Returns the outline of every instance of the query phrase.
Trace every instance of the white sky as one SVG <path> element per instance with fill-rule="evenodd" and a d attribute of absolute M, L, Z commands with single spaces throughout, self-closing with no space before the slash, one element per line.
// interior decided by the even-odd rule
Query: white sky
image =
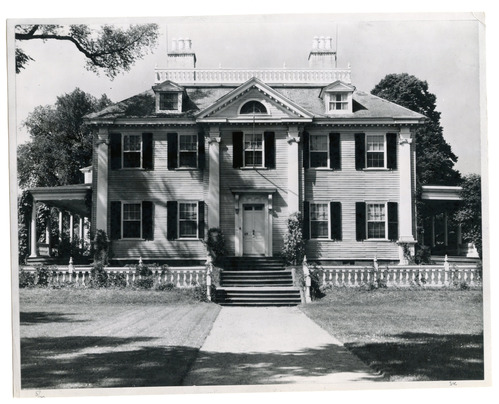
<path fill-rule="evenodd" d="M 98 76 L 84 69 L 84 58 L 72 45 L 56 41 L 27 41 L 19 44 L 34 59 L 20 75 L 16 75 L 17 127 L 37 105 L 54 104 L 57 96 L 73 91 L 77 87 L 96 96 L 105 93 L 115 102 L 149 89 L 153 83 L 154 66 L 166 67 L 166 35 L 170 40 L 179 36 L 191 38 L 197 57 L 197 68 L 233 67 L 242 68 L 270 68 L 275 67 L 306 68 L 313 36 L 338 36 L 338 67 L 346 67 L 350 62 L 352 70 L 352 82 L 359 90 L 370 91 L 386 74 L 406 72 L 428 82 L 430 91 L 437 96 L 437 110 L 441 112 L 441 123 L 444 129 L 444 136 L 459 158 L 457 168 L 464 173 L 480 173 L 479 46 L 478 29 L 479 21 L 471 14 L 430 16 L 426 14 L 398 16 L 378 15 L 315 15 L 305 14 L 296 16 L 252 16 L 172 18 L 151 20 L 161 25 L 161 36 L 158 48 L 134 66 L 131 70 L 112 81 L 102 74 Z M 26 135 L 21 128 L 18 138 L 20 142 L 25 141 Z"/>

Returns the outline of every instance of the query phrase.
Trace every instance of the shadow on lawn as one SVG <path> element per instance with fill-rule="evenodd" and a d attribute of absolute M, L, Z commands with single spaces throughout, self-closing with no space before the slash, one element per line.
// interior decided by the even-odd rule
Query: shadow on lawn
<path fill-rule="evenodd" d="M 407 332 L 392 336 L 400 341 L 393 342 L 384 342 L 364 344 L 351 343 L 344 345 L 366 363 L 387 375 L 388 380 L 408 379 L 437 381 L 458 380 L 484 380 L 484 366 L 483 335 L 457 334 L 446 335 L 423 333 L 413 333 Z"/>
<path fill-rule="evenodd" d="M 88 320 L 79 320 L 73 319 L 70 317 L 75 315 L 71 314 L 63 314 L 52 312 L 20 312 L 20 326 L 53 323 L 69 323 L 84 322 Z"/>
<path fill-rule="evenodd" d="M 196 348 L 180 346 L 153 346 L 155 338 L 70 337 L 61 338 L 26 338 L 21 341 L 21 377 L 23 389 L 47 389 L 125 387 L 209 385 L 241 385 L 290 383 L 294 377 L 321 376 L 342 372 L 359 373 L 358 380 L 362 382 L 366 368 L 343 347 L 332 344 L 319 349 L 310 349 L 299 352 L 271 353 L 223 353 L 203 352 L 196 364 L 194 377 L 186 377 L 200 351 Z"/>

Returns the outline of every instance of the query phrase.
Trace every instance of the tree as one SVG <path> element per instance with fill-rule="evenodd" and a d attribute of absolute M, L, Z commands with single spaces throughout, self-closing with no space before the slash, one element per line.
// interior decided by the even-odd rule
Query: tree
<path fill-rule="evenodd" d="M 462 231 L 463 239 L 474 244 L 479 254 L 480 258 L 482 257 L 482 221 L 481 198 L 481 177 L 475 173 L 464 176 L 461 186 L 462 186 L 461 196 L 462 200 L 461 206 L 456 213 L 455 218 L 457 222 L 462 226 Z"/>
<path fill-rule="evenodd" d="M 30 141 L 18 146 L 18 180 L 20 188 L 45 187 L 74 184 L 81 182 L 82 174 L 79 170 L 84 167 L 91 165 L 92 151 L 92 135 L 89 128 L 84 125 L 83 118 L 87 114 L 100 110 L 111 103 L 108 97 L 104 94 L 99 100 L 77 88 L 72 92 L 58 97 L 54 106 L 39 106 L 31 113 L 23 124 L 30 134 Z"/>
<path fill-rule="evenodd" d="M 85 69 L 97 73 L 101 68 L 110 79 L 114 78 L 122 71 L 128 71 L 137 59 L 141 59 L 149 50 L 156 46 L 158 35 L 158 24 L 150 24 L 132 25 L 125 29 L 109 25 L 104 25 L 98 30 L 91 29 L 88 25 L 78 24 L 66 26 L 56 25 L 37 25 L 17 25 L 15 29 L 15 40 L 22 41 L 38 39 L 43 41 L 56 40 L 70 42 L 87 58 Z M 16 73 L 20 72 L 33 59 L 23 51 L 20 47 L 16 47 Z"/>
<path fill-rule="evenodd" d="M 424 115 L 428 118 L 427 122 L 416 130 L 416 165 L 418 189 L 422 185 L 459 185 L 461 174 L 453 167 L 458 158 L 452 151 L 451 147 L 445 140 L 443 136 L 443 130 L 440 124 L 440 112 L 436 111 L 436 96 L 428 91 L 428 83 L 406 73 L 400 74 L 389 74 L 377 84 L 371 92 L 373 94 Z"/>

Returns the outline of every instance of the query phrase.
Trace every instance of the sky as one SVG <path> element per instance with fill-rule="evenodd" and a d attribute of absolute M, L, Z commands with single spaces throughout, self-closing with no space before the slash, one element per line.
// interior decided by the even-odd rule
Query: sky
<path fill-rule="evenodd" d="M 159 23 L 161 33 L 157 48 L 143 59 L 138 61 L 132 69 L 111 81 L 103 73 L 99 76 L 84 69 L 85 58 L 71 44 L 58 41 L 27 41 L 19 44 L 34 60 L 16 78 L 16 117 L 19 144 L 29 138 L 21 123 L 36 106 L 54 104 L 57 96 L 71 92 L 77 87 L 97 97 L 106 93 L 114 103 L 149 89 L 154 83 L 154 67 L 166 67 L 166 51 L 173 38 L 190 37 L 197 57 L 197 68 L 279 68 L 285 66 L 289 68 L 307 68 L 309 54 L 314 36 L 332 36 L 337 50 L 339 68 L 352 66 L 352 83 L 357 89 L 369 92 L 382 78 L 391 73 L 408 73 L 428 82 L 430 92 L 437 96 L 437 109 L 440 113 L 445 138 L 459 158 L 456 168 L 463 173 L 480 173 L 481 158 L 480 141 L 480 92 L 479 71 L 480 65 L 479 22 L 474 15 L 461 13 L 441 15 L 357 15 L 337 14 L 265 15 L 210 17 L 183 17 L 140 20 Z M 130 19 L 113 21 L 117 23 L 138 22 Z M 110 22 L 92 20 L 97 28 L 99 23 Z"/>

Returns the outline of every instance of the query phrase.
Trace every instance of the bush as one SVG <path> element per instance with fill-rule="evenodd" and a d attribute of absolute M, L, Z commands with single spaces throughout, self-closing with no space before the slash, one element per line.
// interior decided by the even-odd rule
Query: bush
<path fill-rule="evenodd" d="M 154 280 L 152 276 L 150 277 L 142 277 L 138 279 L 135 280 L 134 285 L 136 288 L 143 289 L 152 289 L 154 285 Z"/>
<path fill-rule="evenodd" d="M 20 272 L 19 273 L 19 288 L 25 288 L 34 287 L 36 278 L 35 273 L 31 272 L 29 272 L 21 268 Z"/>
<path fill-rule="evenodd" d="M 300 212 L 296 212 L 291 214 L 287 221 L 287 232 L 284 237 L 284 246 L 282 252 L 282 256 L 288 265 L 296 265 L 301 264 L 305 255 L 305 242 L 302 231 L 303 223 Z"/>
<path fill-rule="evenodd" d="M 199 284 L 195 283 L 194 285 L 193 283 L 193 288 L 190 289 L 191 295 L 192 293 L 193 298 L 201 302 L 209 302 L 207 292 L 207 285 L 204 283 Z M 215 290 L 216 290 L 212 284 L 211 291 L 212 296 L 214 296 Z"/>
<path fill-rule="evenodd" d="M 226 255 L 225 238 L 223 233 L 220 228 L 210 228 L 207 235 L 206 244 L 209 254 L 213 257 L 214 261 L 218 261 Z"/>
<path fill-rule="evenodd" d="M 328 288 L 327 285 L 323 285 L 322 278 L 323 273 L 323 269 L 315 265 L 309 265 L 309 271 L 311 282 L 310 293 L 312 300 L 320 299 L 325 296 L 325 292 Z M 301 266 L 297 266 L 295 270 L 295 285 L 305 290 L 306 284 L 305 276 Z"/>
<path fill-rule="evenodd" d="M 155 289 L 159 291 L 170 291 L 176 288 L 176 285 L 172 283 L 162 283 L 156 285 Z"/>
<path fill-rule="evenodd" d="M 46 266 L 40 265 L 39 264 L 36 268 L 36 284 L 40 286 L 48 286 L 50 283 L 54 275 L 54 270 Z"/>
<path fill-rule="evenodd" d="M 92 247 L 94 258 L 94 262 L 100 262 L 105 265 L 109 264 L 108 263 L 109 251 L 109 246 L 110 242 L 108 237 L 105 231 L 101 230 L 97 230 L 92 243 Z"/>
<path fill-rule="evenodd" d="M 127 285 L 126 278 L 126 274 L 122 273 L 108 273 L 107 281 L 106 281 L 105 285 L 106 287 L 119 288 L 125 288 Z"/>
<path fill-rule="evenodd" d="M 102 287 L 106 287 L 107 285 L 109 275 L 108 275 L 107 271 L 105 271 L 103 264 L 100 262 L 98 262 L 93 265 L 90 276 L 90 286 L 98 288 Z"/>

